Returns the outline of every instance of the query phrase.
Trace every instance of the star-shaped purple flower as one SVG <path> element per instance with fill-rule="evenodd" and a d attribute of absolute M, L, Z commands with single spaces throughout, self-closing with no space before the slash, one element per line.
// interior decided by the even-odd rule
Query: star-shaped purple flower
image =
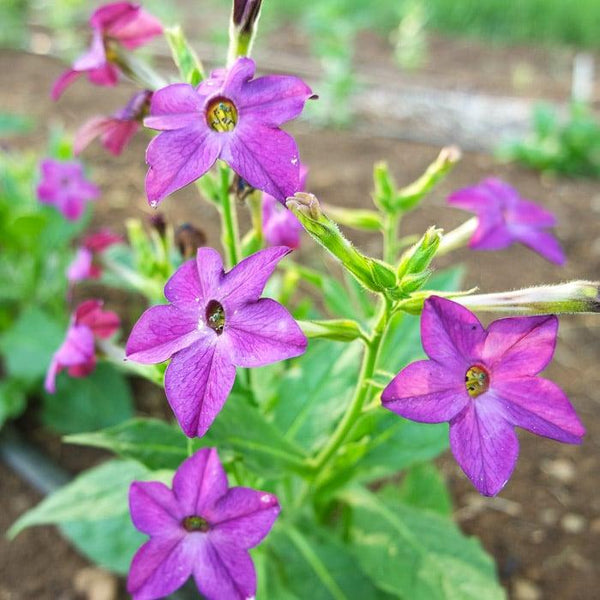
<path fill-rule="evenodd" d="M 53 205 L 69 220 L 78 220 L 82 215 L 88 201 L 96 200 L 100 193 L 98 188 L 85 178 L 83 167 L 78 161 L 60 161 L 50 158 L 46 158 L 39 163 L 42 176 L 37 188 L 37 196 L 40 202 Z"/>
<path fill-rule="evenodd" d="M 506 248 L 516 241 L 524 244 L 554 263 L 562 265 L 566 260 L 562 249 L 556 238 L 545 230 L 556 225 L 556 219 L 552 213 L 532 202 L 521 198 L 515 189 L 501 180 L 494 178 L 487 178 L 478 185 L 457 190 L 448 197 L 448 204 L 462 209 L 474 212 L 478 219 L 478 226 L 469 243 L 470 248 L 482 250 L 497 250 Z"/>
<path fill-rule="evenodd" d="M 123 242 L 122 238 L 106 228 L 85 237 L 81 245 L 77 250 L 76 256 L 67 268 L 67 279 L 72 284 L 87 279 L 97 279 L 101 276 L 102 270 L 95 260 L 96 255 L 102 252 L 112 245 Z"/>
<path fill-rule="evenodd" d="M 200 593 L 208 600 L 251 600 L 256 594 L 256 573 L 248 550 L 259 544 L 269 532 L 280 511 L 278 500 L 274 495 L 244 487 L 228 488 L 227 478 L 214 448 L 203 448 L 182 463 L 174 475 L 172 489 L 159 482 L 135 482 L 130 486 L 129 501 L 132 520 L 136 528 L 151 537 L 134 556 L 129 572 L 127 588 L 135 600 L 152 600 L 165 597 L 180 587 L 193 575 Z"/>
<path fill-rule="evenodd" d="M 65 368 L 71 377 L 84 377 L 89 375 L 96 367 L 95 338 L 108 338 L 120 327 L 120 321 L 118 315 L 114 312 L 102 310 L 102 300 L 88 300 L 78 306 L 71 318 L 64 342 L 54 354 L 47 372 L 44 386 L 47 392 L 54 394 L 56 375 Z"/>
<path fill-rule="evenodd" d="M 555 348 L 558 320 L 554 315 L 504 318 L 493 322 L 486 330 L 468 309 L 447 299 L 432 297 L 425 302 L 421 320 L 421 335 L 423 347 L 430 360 L 417 361 L 404 368 L 382 392 L 382 402 L 385 407 L 405 418 L 426 423 L 450 422 L 450 447 L 458 463 L 480 493 L 489 496 L 497 494 L 510 478 L 518 456 L 518 441 L 514 428 L 521 427 L 539 435 L 566 443 L 579 444 L 585 431 L 566 395 L 555 383 L 537 376 L 550 362 Z"/>
<path fill-rule="evenodd" d="M 126 106 L 111 116 L 97 116 L 90 119 L 76 132 L 74 143 L 74 154 L 80 154 L 95 138 L 99 138 L 102 144 L 112 155 L 120 155 L 125 147 L 140 127 L 144 116 L 148 111 L 152 95 L 151 91 L 145 90 L 135 94 L 130 100 Z"/>
<path fill-rule="evenodd" d="M 104 86 L 114 86 L 118 82 L 119 70 L 115 62 L 115 46 L 122 46 L 128 50 L 132 50 L 147 43 L 154 37 L 162 33 L 162 26 L 156 18 L 142 9 L 139 5 L 128 2 L 115 2 L 99 7 L 92 15 L 89 22 L 92 28 L 93 35 L 91 45 L 88 51 L 77 59 L 71 68 L 66 71 L 58 78 L 53 87 L 51 95 L 54 100 L 58 99 L 69 85 L 82 74 L 87 73 L 89 81 L 94 84 Z"/>
<path fill-rule="evenodd" d="M 298 116 L 313 92 L 299 78 L 288 76 L 267 76 L 254 79 L 255 62 L 248 58 L 240 58 L 227 70 L 218 70 L 196 88 L 188 84 L 181 83 L 168 86 L 154 93 L 149 115 L 144 121 L 145 126 L 162 131 L 148 146 L 146 157 L 149 168 L 146 180 L 146 190 L 149 202 L 154 206 L 166 196 L 204 175 L 219 158 L 225 161 L 243 179 L 253 187 L 264 191 L 281 201 L 299 190 L 299 167 L 298 150 L 294 139 L 278 127 L 284 123 Z"/>
<path fill-rule="evenodd" d="M 264 237 L 268 245 L 272 246 L 283 245 L 295 249 L 299 247 L 300 243 L 300 235 L 303 230 L 302 226 L 295 215 L 272 196 L 268 194 L 264 193 L 262 203 L 262 225 Z M 306 178 L 308 173 L 308 168 L 301 163 L 299 174 L 299 191 L 305 191 Z"/>
<path fill-rule="evenodd" d="M 129 359 L 146 364 L 159 363 L 173 357 L 165 373 L 165 390 L 167 398 L 183 431 L 190 437 L 204 435 L 221 409 L 234 383 L 236 367 L 258 367 L 303 354 L 307 341 L 302 331 L 285 308 L 272 299 L 259 298 L 267 280 L 279 262 L 291 249 L 284 247 L 269 248 L 253 254 L 225 274 L 220 256 L 213 248 L 198 248 L 196 260 L 185 262 L 165 285 L 165 295 L 171 304 L 150 307 L 141 317 L 134 327 L 127 343 L 126 354 Z"/>

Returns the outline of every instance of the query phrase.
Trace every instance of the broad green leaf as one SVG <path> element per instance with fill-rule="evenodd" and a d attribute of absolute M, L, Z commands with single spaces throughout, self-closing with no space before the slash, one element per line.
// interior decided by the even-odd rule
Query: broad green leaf
<path fill-rule="evenodd" d="M 45 424 L 62 433 L 73 433 L 101 429 L 123 422 L 133 417 L 133 407 L 131 391 L 125 376 L 109 363 L 100 363 L 90 375 L 84 378 L 72 378 L 64 371 L 57 377 L 56 394 L 44 393 L 44 399 L 42 416 Z"/>
<path fill-rule="evenodd" d="M 256 407 L 249 406 L 246 399 L 238 394 L 231 394 L 224 408 L 215 420 L 207 435 L 202 438 L 203 445 L 213 445 L 222 450 L 231 450 L 238 454 L 240 462 L 249 469 L 265 477 L 279 478 L 289 471 L 304 472 L 304 455 L 299 447 L 282 436 L 279 429 L 265 419 Z"/>
<path fill-rule="evenodd" d="M 196 54 L 188 42 L 180 26 L 165 29 L 165 35 L 171 51 L 173 59 L 184 81 L 194 86 L 198 85 L 204 78 L 204 74 L 202 65 Z"/>
<path fill-rule="evenodd" d="M 0 348 L 8 374 L 12 377 L 20 379 L 26 382 L 32 382 L 44 376 L 53 354 L 61 344 L 65 334 L 64 327 L 59 324 L 43 310 L 35 307 L 29 307 L 22 312 L 9 330 L 4 332 L 0 340 Z"/>
<path fill-rule="evenodd" d="M 23 385 L 20 381 L 12 379 L 6 379 L 0 382 L 0 429 L 8 419 L 18 417 L 25 409 L 27 400 L 25 390 Z"/>
<path fill-rule="evenodd" d="M 267 557 L 267 584 L 269 591 L 266 597 L 279 599 L 278 589 L 285 589 L 289 598 L 317 600 L 352 600 L 356 598 L 375 600 L 383 600 L 391 597 L 376 588 L 370 580 L 361 570 L 357 562 L 348 549 L 331 532 L 321 528 L 311 522 L 303 523 L 301 530 L 283 523 L 274 529 L 265 542 Z"/>
<path fill-rule="evenodd" d="M 187 438 L 178 427 L 157 419 L 143 418 L 135 418 L 100 431 L 71 435 L 66 437 L 65 441 L 69 443 L 105 448 L 124 458 L 128 458 L 136 460 L 152 470 L 169 468 L 176 469 L 188 457 L 187 446 Z"/>
<path fill-rule="evenodd" d="M 292 366 L 280 380 L 278 393 L 279 401 L 274 411 L 275 424 L 287 439 L 295 441 L 307 450 L 311 450 L 323 444 L 327 439 L 332 429 L 347 407 L 359 371 L 360 355 L 363 346 L 359 343 L 347 344 L 322 340 L 313 340 L 304 355 L 293 361 Z"/>
<path fill-rule="evenodd" d="M 94 563 L 109 570 L 122 575 L 127 574 L 133 556 L 139 547 L 147 540 L 147 536 L 136 530 L 131 521 L 129 513 L 105 519 L 90 521 L 80 521 L 64 523 L 60 526 L 62 533 L 76 546 L 78 550 Z"/>
<path fill-rule="evenodd" d="M 343 493 L 340 498 L 352 508 L 351 548 L 362 568 L 379 588 L 406 600 L 498 600 L 505 598 L 504 589 L 498 584 L 493 561 L 482 549 L 478 540 L 465 537 L 452 522 L 429 511 L 421 511 L 398 502 L 393 504 L 384 502 L 372 493 L 362 488 L 354 488 Z"/>
<path fill-rule="evenodd" d="M 57 490 L 19 518 L 9 530 L 8 534 L 11 538 L 27 527 L 45 524 L 59 524 L 83 521 L 100 521 L 124 515 L 128 512 L 128 490 L 132 481 L 137 480 L 154 479 L 156 474 L 151 472 L 137 462 L 113 460 L 88 470 L 78 476 L 70 483 Z"/>

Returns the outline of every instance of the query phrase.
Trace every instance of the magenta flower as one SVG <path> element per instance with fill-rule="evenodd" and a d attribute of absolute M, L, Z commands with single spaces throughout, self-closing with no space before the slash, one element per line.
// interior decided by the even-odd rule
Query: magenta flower
<path fill-rule="evenodd" d="M 256 64 L 250 58 L 239 58 L 229 70 L 218 70 L 196 88 L 184 83 L 170 85 L 156 92 L 153 96 L 149 116 L 144 121 L 145 126 L 162 131 L 148 146 L 146 157 L 149 168 L 146 180 L 146 190 L 149 202 L 154 206 L 166 196 L 199 178 L 209 170 L 217 159 L 222 159 L 243 179 L 253 187 L 264 191 L 282 201 L 297 191 L 299 184 L 299 167 L 298 150 L 294 139 L 278 127 L 284 123 L 298 116 L 312 92 L 299 78 L 288 76 L 269 76 L 253 79 Z"/>
<path fill-rule="evenodd" d="M 88 300 L 79 305 L 72 316 L 64 342 L 54 354 L 47 372 L 44 386 L 47 392 L 54 393 L 56 375 L 65 368 L 71 377 L 84 377 L 90 374 L 95 368 L 96 363 L 95 346 L 95 338 L 108 338 L 120 327 L 120 321 L 118 315 L 114 312 L 102 310 L 102 300 Z"/>
<path fill-rule="evenodd" d="M 459 208 L 474 212 L 478 219 L 478 226 L 469 243 L 470 248 L 482 250 L 497 250 L 506 248 L 514 242 L 519 242 L 529 247 L 550 261 L 562 265 L 566 260 L 563 251 L 555 237 L 544 229 L 555 226 L 556 220 L 553 214 L 533 202 L 521 198 L 516 190 L 501 180 L 489 177 L 476 186 L 463 188 L 451 194 L 448 198 L 448 203 Z"/>
<path fill-rule="evenodd" d="M 77 161 L 60 161 L 46 157 L 40 164 L 40 168 L 42 176 L 37 188 L 37 197 L 41 203 L 54 205 L 68 220 L 78 220 L 82 215 L 88 201 L 96 200 L 100 193 L 98 188 L 85 178 L 82 164 Z"/>
<path fill-rule="evenodd" d="M 306 347 L 306 338 L 287 310 L 273 299 L 259 298 L 267 280 L 279 262 L 291 249 L 283 247 L 270 248 L 254 253 L 225 274 L 220 256 L 213 248 L 198 248 L 196 260 L 185 262 L 165 285 L 165 295 L 171 304 L 150 307 L 141 317 L 132 330 L 126 348 L 127 358 L 145 364 L 159 363 L 173 357 L 165 373 L 165 393 L 180 425 L 188 437 L 203 436 L 221 409 L 233 385 L 236 367 L 258 367 L 302 354 Z"/>
<path fill-rule="evenodd" d="M 145 11 L 139 5 L 128 2 L 115 2 L 99 7 L 92 15 L 89 22 L 92 28 L 92 41 L 89 50 L 77 59 L 71 68 L 66 71 L 58 78 L 53 87 L 51 95 L 54 100 L 58 99 L 69 85 L 82 74 L 87 73 L 89 81 L 96 85 L 107 86 L 115 86 L 119 77 L 119 70 L 116 64 L 117 47 L 122 46 L 128 50 L 132 50 L 147 43 L 153 38 L 162 33 L 162 26 L 156 18 Z"/>
<path fill-rule="evenodd" d="M 227 478 L 214 448 L 202 448 L 182 463 L 174 475 L 172 489 L 159 482 L 133 482 L 130 488 L 129 501 L 132 520 L 136 528 L 151 537 L 133 557 L 126 587 L 135 600 L 152 600 L 165 597 L 179 588 L 193 575 L 200 593 L 208 600 L 251 600 L 256 594 L 256 573 L 248 550 L 259 544 L 269 532 L 280 511 L 278 500 L 274 495 L 244 487 L 228 488 Z"/>
<path fill-rule="evenodd" d="M 67 279 L 71 284 L 87 279 L 98 279 L 101 275 L 102 270 L 95 260 L 96 256 L 112 245 L 123 242 L 122 238 L 107 229 L 103 229 L 95 233 L 86 236 L 77 251 L 75 258 L 69 265 L 67 269 Z"/>
<path fill-rule="evenodd" d="M 567 397 L 557 385 L 536 375 L 550 363 L 555 348 L 558 320 L 554 315 L 504 318 L 493 322 L 486 330 L 468 309 L 447 299 L 432 297 L 425 302 L 421 320 L 421 335 L 423 347 L 430 360 L 417 361 L 403 368 L 382 393 L 382 402 L 385 407 L 405 418 L 426 423 L 450 422 L 450 447 L 458 463 L 480 493 L 489 496 L 497 494 L 510 478 L 518 456 L 518 440 L 513 427 L 521 427 L 539 435 L 566 443 L 579 444 L 585 431 Z"/>
<path fill-rule="evenodd" d="M 148 111 L 152 95 L 151 91 L 145 90 L 135 94 L 123 109 L 119 110 L 111 116 L 96 116 L 87 121 L 76 133 L 74 143 L 74 151 L 76 155 L 81 153 L 94 139 L 99 137 L 102 144 L 112 155 L 120 155 L 125 147 L 140 127 L 144 116 Z"/>
<path fill-rule="evenodd" d="M 262 226 L 265 239 L 268 245 L 273 246 L 283 245 L 295 249 L 299 247 L 300 243 L 300 235 L 303 229 L 302 226 L 295 215 L 272 196 L 268 194 L 264 193 L 262 207 Z M 305 191 L 306 179 L 308 171 L 307 167 L 300 163 L 299 178 L 299 187 L 298 191 Z"/>

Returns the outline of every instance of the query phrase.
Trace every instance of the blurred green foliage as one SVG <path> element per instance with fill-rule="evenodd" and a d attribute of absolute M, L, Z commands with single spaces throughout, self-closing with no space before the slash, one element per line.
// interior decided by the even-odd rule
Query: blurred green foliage
<path fill-rule="evenodd" d="M 573 103 L 566 117 L 560 116 L 554 107 L 543 104 L 538 105 L 534 110 L 531 134 L 522 140 L 510 143 L 499 149 L 498 154 L 501 159 L 518 162 L 542 172 L 551 172 L 579 176 L 600 177 L 600 122 L 585 104 Z"/>

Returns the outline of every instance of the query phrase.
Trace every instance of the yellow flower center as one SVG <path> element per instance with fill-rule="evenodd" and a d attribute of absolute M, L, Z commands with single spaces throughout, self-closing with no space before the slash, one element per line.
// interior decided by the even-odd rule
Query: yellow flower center
<path fill-rule="evenodd" d="M 204 532 L 208 531 L 210 528 L 209 524 L 206 520 L 199 516 L 192 515 L 184 518 L 182 524 L 185 530 L 189 532 L 199 531 Z"/>
<path fill-rule="evenodd" d="M 220 133 L 229 132 L 234 130 L 238 121 L 238 113 L 236 107 L 230 100 L 223 98 L 214 98 L 207 107 L 206 116 L 207 122 L 210 128 Z"/>
<path fill-rule="evenodd" d="M 489 388 L 489 375 L 483 367 L 475 365 L 468 369 L 465 375 L 465 387 L 470 397 L 475 398 L 486 392 Z"/>

